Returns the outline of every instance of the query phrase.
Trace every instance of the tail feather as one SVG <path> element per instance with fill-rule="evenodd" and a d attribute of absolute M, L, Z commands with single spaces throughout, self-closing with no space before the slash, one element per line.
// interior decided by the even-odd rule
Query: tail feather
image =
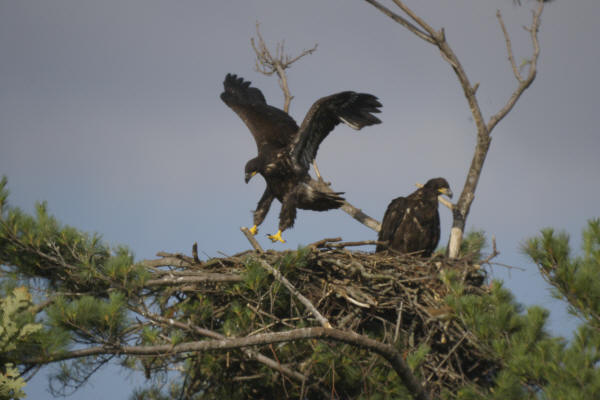
<path fill-rule="evenodd" d="M 319 191 L 316 191 L 311 205 L 311 210 L 319 211 L 323 211 L 340 208 L 344 204 L 345 200 L 341 195 L 345 192 L 333 192 L 327 193 Z"/>
<path fill-rule="evenodd" d="M 345 200 L 342 196 L 345 192 L 325 192 L 310 186 L 310 185 L 305 184 L 301 186 L 297 197 L 298 201 L 298 208 L 319 211 L 323 211 L 340 208 L 344 204 Z"/>

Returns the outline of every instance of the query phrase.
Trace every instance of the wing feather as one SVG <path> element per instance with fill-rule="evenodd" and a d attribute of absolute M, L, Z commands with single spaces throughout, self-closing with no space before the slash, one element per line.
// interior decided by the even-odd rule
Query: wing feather
<path fill-rule="evenodd" d="M 375 96 L 369 94 L 346 91 L 321 98 L 314 103 L 303 120 L 293 146 L 292 156 L 296 163 L 308 170 L 310 163 L 314 160 L 320 144 L 336 125 L 342 122 L 357 130 L 369 125 L 378 124 L 380 120 L 371 114 L 381 112 L 378 108 L 382 106 Z"/>
<path fill-rule="evenodd" d="M 390 245 L 400 224 L 403 220 L 405 211 L 407 207 L 408 202 L 405 197 L 398 197 L 390 202 L 383 217 L 382 224 L 378 237 L 378 241 L 388 241 Z M 376 251 L 384 249 L 378 245 Z"/>
<path fill-rule="evenodd" d="M 259 89 L 251 86 L 251 82 L 247 81 L 233 74 L 227 74 L 223 83 L 224 89 L 220 96 L 223 102 L 233 110 L 244 122 L 251 132 L 256 142 L 259 153 L 265 149 L 279 148 L 284 147 L 291 143 L 298 131 L 298 126 L 292 117 L 283 111 L 267 104 L 264 96 Z"/>

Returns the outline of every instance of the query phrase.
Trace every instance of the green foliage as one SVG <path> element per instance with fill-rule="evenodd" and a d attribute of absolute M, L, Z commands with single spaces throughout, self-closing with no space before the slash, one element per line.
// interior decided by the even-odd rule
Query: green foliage
<path fill-rule="evenodd" d="M 113 340 L 119 337 L 127 326 L 127 311 L 125 294 L 118 292 L 111 292 L 107 299 L 100 299 L 87 295 L 74 300 L 70 300 L 62 296 L 57 298 L 47 311 L 50 324 L 64 330 L 71 330 L 77 328 L 73 333 L 78 339 L 92 343 L 104 340 Z"/>
<path fill-rule="evenodd" d="M 461 244 L 460 255 L 470 257 L 473 261 L 478 261 L 482 259 L 482 252 L 487 246 L 487 241 L 484 230 L 478 230 L 476 231 L 470 231 L 465 235 Z"/>
<path fill-rule="evenodd" d="M 4 298 L 0 299 L 0 353 L 2 362 L 0 376 L 0 399 L 16 399 L 26 397 L 22 390 L 26 383 L 15 366 L 15 362 L 11 361 L 18 357 L 18 354 L 22 348 L 27 346 L 28 339 L 30 339 L 33 334 L 42 329 L 42 324 L 34 323 L 30 309 L 32 306 L 31 296 L 26 288 L 22 287 L 13 290 L 12 294 Z"/>
<path fill-rule="evenodd" d="M 423 343 L 408 355 L 406 360 L 411 370 L 416 371 L 424 361 L 426 356 L 431 352 L 431 347 L 427 343 Z"/>
<path fill-rule="evenodd" d="M 581 255 L 572 257 L 568 234 L 562 232 L 556 233 L 551 229 L 544 229 L 539 237 L 528 240 L 523 249 L 538 266 L 542 274 L 553 287 L 555 296 L 568 302 L 570 312 L 583 320 L 569 344 L 561 347 L 559 351 L 545 353 L 547 384 L 543 391 L 547 399 L 585 399 L 600 398 L 600 219 L 591 219 L 582 233 L 583 241 Z"/>
<path fill-rule="evenodd" d="M 568 234 L 544 228 L 540 236 L 528 240 L 523 249 L 539 267 L 542 274 L 554 288 L 554 294 L 569 303 L 571 312 L 583 318 L 584 322 L 569 343 L 560 338 L 552 338 L 543 330 L 549 313 L 540 307 L 530 307 L 525 314 L 521 313 L 521 307 L 515 303 L 510 293 L 498 282 L 494 282 L 489 296 L 457 295 L 451 293 L 446 300 L 457 312 L 462 321 L 473 332 L 490 354 L 502 367 L 493 378 L 491 386 L 487 390 L 474 386 L 467 386 L 458 393 L 457 399 L 589 399 L 600 398 L 600 334 L 598 317 L 600 296 L 600 220 L 590 220 L 583 234 L 583 255 L 575 257 L 571 255 Z"/>
<path fill-rule="evenodd" d="M 588 225 L 583 232 L 583 243 L 582 247 L 583 255 L 571 258 L 570 252 L 569 237 L 565 232 L 556 233 L 551 229 L 543 229 L 541 236 L 528 240 L 523 249 L 539 267 L 541 273 L 554 288 L 553 295 L 568 302 L 571 313 L 585 320 L 600 330 L 600 219 L 588 220 Z"/>
<path fill-rule="evenodd" d="M 15 279 L 43 278 L 53 289 L 60 290 L 64 289 L 81 292 L 102 292 L 112 285 L 119 284 L 124 287 L 139 285 L 144 282 L 148 275 L 145 269 L 133 263 L 133 254 L 123 246 L 112 250 L 102 242 L 99 235 L 90 235 L 69 226 L 63 226 L 48 212 L 46 203 L 37 203 L 35 209 L 35 215 L 31 216 L 18 209 L 7 205 L 6 178 L 0 182 L 0 207 L 3 211 L 0 215 L 0 264 L 7 266 Z"/>
<path fill-rule="evenodd" d="M 260 334 L 315 325 L 304 305 L 250 256 L 241 264 L 235 260 L 232 270 L 243 270 L 241 283 L 207 283 L 200 292 L 192 285 L 164 286 L 155 284 L 144 286 L 156 270 L 135 263 L 133 255 L 126 247 L 110 248 L 98 237 L 61 224 L 47 212 L 46 203 L 39 203 L 33 216 L 7 204 L 6 178 L 0 179 L 0 288 L 7 297 L 2 300 L 0 335 L 1 367 L 0 398 L 20 398 L 24 382 L 18 373 L 26 368 L 59 359 L 75 348 L 104 346 L 111 349 L 124 345 L 150 346 Z M 555 295 L 568 302 L 572 312 L 584 319 L 570 342 L 549 336 L 545 329 L 549 311 L 537 306 L 523 308 L 500 282 L 492 282 L 489 291 L 467 284 L 462 270 L 442 268 L 439 273 L 446 304 L 454 311 L 447 320 L 430 320 L 427 324 L 445 324 L 449 332 L 458 326 L 465 331 L 464 342 L 478 351 L 479 380 L 443 396 L 449 399 L 600 399 L 600 219 L 590 221 L 583 234 L 582 256 L 572 257 L 567 235 L 548 229 L 526 243 L 525 251 L 538 264 L 544 277 L 555 287 Z M 139 357 L 119 357 L 123 368 L 143 370 L 154 385 L 134 392 L 131 399 L 185 399 L 310 398 L 412 399 L 395 372 L 378 356 L 347 344 L 315 340 L 300 340 L 251 348 L 319 382 L 302 393 L 300 385 L 240 350 Z M 80 386 L 114 355 L 107 354 L 62 361 L 52 380 L 59 385 L 58 395 Z M 270 263 L 291 281 L 306 282 L 306 269 L 315 267 L 311 249 L 277 253 Z M 454 344 L 437 343 L 435 339 L 400 350 L 418 379 L 424 365 Z M 355 331 L 376 340 L 389 342 L 394 328 L 382 329 L 378 321 L 390 317 L 373 308 L 361 310 L 363 318 Z M 486 241 L 482 230 L 466 234 L 460 253 L 476 263 L 482 259 Z M 346 315 L 337 303 L 319 300 L 320 291 L 327 292 L 329 282 L 317 283 L 308 292 L 317 307 L 325 308 L 334 324 L 336 315 Z M 408 280 L 404 284 L 418 296 L 428 296 L 429 287 Z M 186 276 L 188 270 L 163 271 L 157 275 L 168 280 Z M 472 357 L 463 346 L 440 364 L 454 362 L 452 357 Z M 212 272 L 211 266 L 222 262 L 218 259 L 201 265 L 203 271 Z M 34 305 L 26 287 L 35 288 L 38 305 Z M 405 307 L 403 325 L 415 316 Z M 172 370 L 181 371 L 180 379 L 172 379 Z M 399 337 L 408 333 L 402 325 Z M 416 323 L 410 329 L 422 329 Z"/>
<path fill-rule="evenodd" d="M 258 292 L 266 287 L 271 281 L 269 273 L 261 266 L 259 262 L 251 258 L 248 258 L 245 263 L 245 269 L 242 275 L 244 284 L 246 288 L 254 292 Z"/>

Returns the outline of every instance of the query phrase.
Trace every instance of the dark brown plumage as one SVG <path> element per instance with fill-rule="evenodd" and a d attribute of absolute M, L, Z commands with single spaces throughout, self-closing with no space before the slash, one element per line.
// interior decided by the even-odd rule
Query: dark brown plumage
<path fill-rule="evenodd" d="M 260 173 L 266 180 L 267 186 L 254 214 L 254 225 L 251 230 L 254 235 L 268 212 L 272 202 L 276 197 L 282 204 L 278 233 L 269 237 L 274 241 L 281 240 L 281 231 L 293 226 L 297 208 L 320 211 L 338 208 L 343 204 L 342 193 L 325 193 L 312 186 L 308 171 L 320 144 L 336 125 L 342 122 L 355 129 L 382 122 L 371 113 L 378 113 L 381 105 L 374 95 L 347 91 L 321 98 L 314 103 L 306 115 L 300 128 L 292 118 L 282 110 L 267 104 L 260 90 L 250 86 L 250 82 L 231 74 L 227 74 L 221 99 L 242 119 L 252 133 L 258 147 L 258 156 L 246 162 L 245 171 L 245 179 L 247 183 L 256 173 Z"/>
<path fill-rule="evenodd" d="M 443 178 L 436 178 L 430 180 L 421 188 L 406 197 L 399 197 L 391 201 L 386 210 L 378 237 L 378 241 L 388 241 L 388 246 L 380 245 L 376 246 L 376 252 L 384 251 L 388 248 L 401 253 L 418 253 L 423 256 L 429 257 L 438 245 L 440 234 L 440 225 L 438 209 L 438 196 L 442 194 L 453 197 L 448 182 Z"/>

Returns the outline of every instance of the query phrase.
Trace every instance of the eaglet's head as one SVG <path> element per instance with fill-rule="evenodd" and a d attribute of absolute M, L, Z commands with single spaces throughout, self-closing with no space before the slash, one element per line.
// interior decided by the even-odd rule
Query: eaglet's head
<path fill-rule="evenodd" d="M 424 186 L 425 189 L 437 192 L 437 193 L 445 195 L 452 199 L 453 194 L 450 188 L 448 182 L 443 178 L 439 177 L 435 178 L 429 180 Z"/>
<path fill-rule="evenodd" d="M 260 172 L 261 163 L 257 157 L 250 160 L 246 163 L 245 168 L 245 182 L 248 183 L 253 176 Z"/>

